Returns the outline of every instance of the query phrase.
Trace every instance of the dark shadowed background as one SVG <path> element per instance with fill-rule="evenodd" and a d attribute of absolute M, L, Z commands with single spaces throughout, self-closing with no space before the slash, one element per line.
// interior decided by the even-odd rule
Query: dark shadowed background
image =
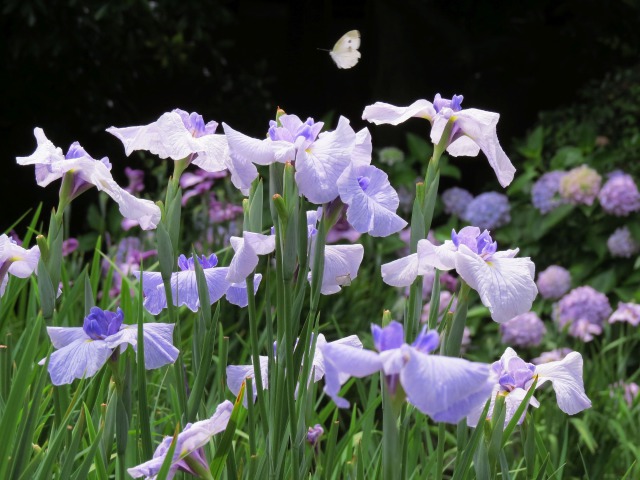
<path fill-rule="evenodd" d="M 271 1 L 99 0 L 43 2 L 36 0 L 4 0 L 1 13 L 0 76 L 2 87 L 0 126 L 3 171 L 0 177 L 0 232 L 42 200 L 48 210 L 57 203 L 58 182 L 43 190 L 35 184 L 33 167 L 17 167 L 14 157 L 28 155 L 35 149 L 34 126 L 42 127 L 50 140 L 65 151 L 77 139 L 94 158 L 110 157 L 115 178 L 124 184 L 123 167 L 140 165 L 137 157 L 126 158 L 120 142 L 103 130 L 108 127 L 146 124 L 175 107 L 201 113 L 206 120 L 224 121 L 250 135 L 263 136 L 277 106 L 303 117 L 347 116 L 356 130 L 365 125 L 360 117 L 364 106 L 379 100 L 397 104 L 408 104 L 419 98 L 464 94 L 464 105 L 501 113 L 498 133 L 505 150 L 532 126 L 540 112 L 573 103 L 579 87 L 622 66 L 637 65 L 640 32 L 639 7 L 632 1 L 539 0 L 533 1 L 421 1 L 359 0 Z M 356 28 L 362 33 L 361 62 L 351 70 L 338 70 L 323 48 L 330 49 L 343 32 Z M 403 146 L 407 129 L 427 135 L 429 125 L 416 121 L 399 128 L 371 126 L 375 148 L 391 145 Z M 477 186 L 493 179 L 489 168 L 475 169 L 474 160 L 462 160 L 463 183 Z"/>

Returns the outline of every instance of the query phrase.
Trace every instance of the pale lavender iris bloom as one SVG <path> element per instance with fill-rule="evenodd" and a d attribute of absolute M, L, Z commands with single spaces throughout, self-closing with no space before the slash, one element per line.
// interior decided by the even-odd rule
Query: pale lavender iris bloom
<path fill-rule="evenodd" d="M 0 297 L 4 294 L 8 281 L 8 273 L 19 278 L 27 278 L 36 270 L 40 255 L 39 247 L 35 246 L 27 250 L 18 245 L 14 239 L 9 237 L 5 233 L 0 236 Z"/>
<path fill-rule="evenodd" d="M 76 197 L 93 186 L 109 195 L 112 199 L 118 203 L 121 214 L 127 219 L 138 222 L 142 228 L 146 230 L 155 229 L 161 218 L 161 213 L 159 207 L 149 200 L 136 198 L 116 183 L 111 174 L 111 165 L 106 157 L 100 160 L 93 159 L 77 142 L 73 143 L 65 157 L 60 148 L 55 147 L 52 142 L 47 139 L 41 128 L 35 128 L 34 132 L 38 145 L 34 153 L 28 157 L 17 157 L 17 163 L 21 165 L 35 165 L 37 185 L 44 187 L 56 180 L 61 178 L 68 172 L 72 172 L 74 176 L 74 185 L 70 195 L 71 199 Z"/>
<path fill-rule="evenodd" d="M 47 332 L 56 350 L 51 355 L 48 368 L 53 385 L 71 384 L 74 380 L 94 376 L 114 354 L 124 351 L 130 344 L 137 353 L 138 337 L 138 325 L 123 325 L 124 315 L 119 307 L 116 312 L 104 311 L 97 307 L 92 307 L 89 314 L 84 320 L 83 327 L 47 327 Z M 176 361 L 179 351 L 172 345 L 174 324 L 160 323 L 144 323 L 143 328 L 145 369 L 155 369 Z M 39 362 L 40 366 L 46 363 L 44 359 Z"/>
<path fill-rule="evenodd" d="M 564 359 L 537 365 L 526 362 L 519 358 L 513 349 L 507 348 L 500 360 L 491 366 L 495 381 L 488 418 L 492 415 L 494 403 L 497 395 L 505 396 L 505 406 L 506 410 L 505 425 L 512 419 L 534 381 L 537 376 L 538 381 L 536 389 L 550 381 L 554 390 L 559 408 L 571 416 L 591 407 L 591 402 L 585 393 L 583 381 L 583 359 L 579 352 L 571 352 Z M 467 418 L 467 425 L 475 427 L 479 422 L 484 405 L 479 405 Z M 539 402 L 532 396 L 529 403 L 535 407 L 539 407 Z M 525 419 L 523 414 L 518 423 Z"/>
<path fill-rule="evenodd" d="M 213 172 L 209 172 L 199 169 L 194 172 L 184 172 L 180 178 L 180 185 L 184 191 L 182 199 L 182 205 L 185 206 L 190 198 L 197 196 L 201 196 L 209 192 L 214 184 L 214 180 L 223 178 L 227 175 L 227 171 Z"/>
<path fill-rule="evenodd" d="M 266 255 L 272 253 L 275 249 L 275 235 L 263 235 L 263 234 L 245 231 L 242 237 L 231 236 L 230 241 L 231 245 L 235 253 L 228 268 L 226 276 L 226 280 L 231 283 L 237 283 L 244 282 L 247 277 L 254 271 L 258 264 L 259 260 L 259 255 Z"/>
<path fill-rule="evenodd" d="M 186 460 L 187 456 L 192 461 L 199 463 L 206 470 L 210 469 L 205 456 L 204 446 L 208 444 L 212 437 L 226 429 L 233 410 L 233 405 L 230 401 L 226 400 L 217 406 L 215 412 L 211 418 L 193 423 L 188 423 L 183 430 L 177 437 L 174 453 L 167 477 L 168 480 L 172 479 L 179 470 L 194 475 L 198 475 L 190 467 Z M 155 479 L 160 471 L 171 446 L 173 437 L 167 435 L 156 449 L 152 459 L 137 466 L 127 469 L 128 473 L 134 478 L 144 477 L 148 480 Z"/>
<path fill-rule="evenodd" d="M 472 288 L 477 291 L 483 304 L 488 308 L 494 321 L 502 323 L 516 316 L 529 311 L 537 294 L 537 289 L 534 281 L 535 273 L 535 266 L 529 257 L 515 258 L 519 249 L 500 251 L 487 230 L 481 233 L 478 227 L 465 227 L 458 233 L 452 231 L 452 240 L 445 241 L 443 245 L 435 246 L 428 240 L 419 240 L 417 252 L 401 259 L 382 265 L 382 273 L 383 281 L 391 286 L 405 287 L 412 284 L 417 275 L 425 275 L 434 267 L 440 270 L 448 270 L 455 269 L 461 278 Z"/>
<path fill-rule="evenodd" d="M 208 290 L 210 304 L 214 303 L 225 295 L 230 303 L 243 307 L 247 306 L 247 298 L 246 285 L 244 281 L 239 285 L 226 279 L 230 267 L 216 267 L 218 259 L 214 253 L 208 257 L 204 256 L 197 258 L 202 267 Z M 178 261 L 179 272 L 172 273 L 171 280 L 171 289 L 174 306 L 186 305 L 192 312 L 197 312 L 200 307 L 194 261 L 193 257 L 188 258 L 180 254 Z M 143 282 L 143 290 L 145 297 L 143 305 L 152 315 L 157 315 L 168 305 L 161 272 L 142 272 Z M 261 280 L 261 275 L 257 274 L 254 281 L 254 287 L 256 292 Z M 140 278 L 140 272 L 134 272 L 135 278 Z"/>
<path fill-rule="evenodd" d="M 175 109 L 160 116 L 158 120 L 148 125 L 121 128 L 111 127 L 106 130 L 122 141 L 127 156 L 136 150 L 146 150 L 164 159 L 180 160 L 191 157 L 192 163 L 209 172 L 218 172 L 226 169 L 227 143 L 224 135 L 215 133 L 218 123 L 213 120 L 205 124 L 202 116 L 194 112 L 190 114 L 180 109 Z"/>
<path fill-rule="evenodd" d="M 319 334 L 316 343 L 312 365 L 312 377 L 314 382 L 317 382 L 323 378 L 325 374 L 325 362 L 323 352 L 324 345 L 344 345 L 354 349 L 362 349 L 363 345 L 357 336 L 353 335 L 331 342 L 327 342 L 324 334 Z M 233 394 L 237 396 L 243 383 L 249 378 L 254 379 L 255 375 L 253 364 L 249 365 L 228 365 L 226 371 L 228 388 Z M 268 389 L 269 385 L 268 374 L 268 356 L 259 356 L 260 369 L 260 373 L 263 389 Z M 257 386 L 255 381 L 253 381 L 253 397 L 254 403 L 257 396 Z M 245 396 L 245 406 L 247 397 Z"/>
<path fill-rule="evenodd" d="M 515 168 L 501 147 L 497 137 L 496 126 L 499 119 L 499 114 L 477 109 L 462 109 L 461 104 L 463 96 L 455 94 L 451 100 L 442 98 L 438 93 L 432 103 L 426 100 L 421 99 L 406 107 L 398 107 L 382 102 L 378 102 L 365 108 L 362 118 L 377 124 L 386 124 L 397 125 L 413 117 L 424 118 L 432 124 L 431 139 L 434 144 L 438 144 L 448 122 L 452 120 L 453 124 L 450 137 L 447 143 L 447 152 L 453 156 L 475 156 L 482 150 L 497 176 L 499 183 L 504 187 L 510 184 L 514 176 Z"/>
<path fill-rule="evenodd" d="M 347 408 L 350 402 L 339 396 L 340 389 L 351 376 L 360 378 L 382 371 L 390 394 L 395 396 L 400 384 L 408 401 L 423 413 L 438 421 L 456 423 L 489 398 L 493 385 L 488 365 L 457 358 L 431 355 L 439 343 L 438 333 L 434 330 L 430 331 L 423 329 L 411 346 L 405 343 L 403 325 L 394 321 L 385 327 L 372 326 L 374 344 L 378 352 L 360 349 L 334 343 L 322 346 L 321 350 L 324 356 L 325 370 L 325 393 L 331 397 L 338 407 Z"/>

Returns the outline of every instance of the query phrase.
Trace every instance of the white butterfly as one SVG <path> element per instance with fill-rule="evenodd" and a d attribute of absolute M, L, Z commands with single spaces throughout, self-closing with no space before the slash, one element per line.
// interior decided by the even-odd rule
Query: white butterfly
<path fill-rule="evenodd" d="M 331 51 L 329 51 L 331 57 L 336 64 L 341 69 L 347 69 L 356 65 L 361 57 L 361 54 L 358 50 L 360 43 L 360 32 L 357 30 L 353 30 L 344 34 L 336 43 Z"/>

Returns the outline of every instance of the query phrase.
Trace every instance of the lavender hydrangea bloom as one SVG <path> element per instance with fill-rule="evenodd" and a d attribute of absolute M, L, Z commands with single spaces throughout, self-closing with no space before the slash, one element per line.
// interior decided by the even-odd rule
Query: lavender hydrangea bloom
<path fill-rule="evenodd" d="M 183 430 L 177 437 L 173 456 L 170 468 L 166 479 L 171 480 L 179 470 L 193 475 L 197 475 L 187 463 L 186 457 L 200 464 L 204 469 L 209 470 L 203 447 L 208 443 L 213 436 L 225 430 L 230 419 L 233 409 L 233 404 L 228 399 L 217 406 L 215 412 L 211 418 L 193 423 L 188 423 Z M 152 459 L 137 466 L 127 469 L 128 473 L 134 478 L 144 477 L 148 480 L 155 479 L 160 471 L 171 446 L 173 437 L 166 436 L 154 452 Z"/>
<path fill-rule="evenodd" d="M 561 180 L 567 173 L 563 171 L 553 171 L 543 174 L 534 184 L 531 193 L 533 206 L 539 210 L 543 215 L 550 212 L 566 202 L 559 194 Z"/>
<path fill-rule="evenodd" d="M 593 335 L 599 335 L 602 331 L 602 326 L 609 316 L 612 310 L 607 297 L 589 286 L 583 286 L 574 289 L 562 298 L 558 303 L 554 305 L 553 317 L 559 329 L 563 329 L 568 326 L 568 333 L 586 342 L 593 340 Z"/>
<path fill-rule="evenodd" d="M 486 192 L 475 197 L 468 205 L 462 217 L 466 221 L 473 225 L 475 225 L 482 229 L 487 229 L 491 230 L 500 227 L 509 223 L 511 219 L 510 214 L 510 204 L 507 196 L 496 192 Z"/>
<path fill-rule="evenodd" d="M 127 157 L 135 150 L 147 150 L 163 159 L 168 158 L 179 160 L 190 157 L 192 163 L 209 172 L 217 172 L 226 169 L 227 141 L 224 135 L 216 134 L 217 122 L 211 121 L 205 124 L 202 116 L 194 112 L 190 114 L 180 109 L 175 109 L 160 116 L 157 121 L 147 125 L 121 128 L 111 127 L 106 130 L 118 138 L 123 143 Z"/>
<path fill-rule="evenodd" d="M 322 346 L 321 350 L 324 355 L 325 369 L 325 385 L 324 390 L 340 408 L 347 408 L 350 404 L 339 395 L 341 387 L 351 376 L 360 378 L 382 371 L 391 395 L 396 395 L 398 383 L 401 384 L 409 402 L 419 410 L 437 421 L 456 423 L 489 397 L 493 386 L 489 376 L 488 365 L 456 358 L 431 355 L 439 343 L 438 332 L 424 329 L 411 345 L 405 344 L 403 325 L 394 321 L 384 328 L 372 324 L 374 344 L 378 352 L 363 350 L 335 343 Z"/>
<path fill-rule="evenodd" d="M 500 331 L 502 335 L 502 343 L 515 346 L 524 347 L 530 347 L 539 345 L 543 337 L 546 333 L 546 329 L 542 321 L 535 312 L 529 312 L 517 316 L 500 325 Z"/>
<path fill-rule="evenodd" d="M 546 299 L 556 299 L 561 297 L 570 289 L 571 283 L 571 276 L 568 270 L 562 267 L 553 264 L 543 271 L 539 273 L 537 283 L 538 290 L 541 296 Z"/>
<path fill-rule="evenodd" d="M 536 365 L 552 362 L 559 361 L 565 358 L 572 350 L 568 348 L 559 348 L 561 349 L 556 349 L 546 352 L 541 353 L 539 357 L 532 359 L 532 363 Z"/>
<path fill-rule="evenodd" d="M 640 251 L 640 245 L 633 237 L 627 226 L 623 226 L 615 230 L 613 234 L 607 239 L 607 246 L 610 252 L 613 257 L 629 258 Z"/>
<path fill-rule="evenodd" d="M 427 240 L 419 240 L 417 253 L 383 265 L 381 269 L 384 282 L 390 285 L 402 287 L 410 285 L 418 275 L 424 275 L 434 267 L 443 270 L 455 269 L 461 278 L 472 288 L 477 291 L 483 304 L 490 310 L 492 318 L 497 322 L 501 323 L 530 310 L 537 291 L 534 281 L 535 266 L 529 258 L 515 258 L 519 249 L 497 252 L 497 246 L 486 229 L 482 234 L 478 227 L 465 227 L 458 233 L 452 231 L 452 240 L 447 240 L 442 246 L 436 246 Z"/>
<path fill-rule="evenodd" d="M 633 303 L 627 303 L 619 302 L 617 310 L 610 316 L 608 322 L 610 323 L 621 322 L 625 322 L 635 327 L 640 325 L 640 305 Z"/>
<path fill-rule="evenodd" d="M 446 190 L 442 193 L 442 198 L 445 213 L 455 215 L 460 218 L 464 218 L 464 214 L 468 205 L 474 198 L 470 192 L 462 188 L 457 187 L 453 187 Z"/>
<path fill-rule="evenodd" d="M 377 124 L 386 124 L 397 125 L 413 117 L 425 118 L 432 124 L 431 139 L 434 144 L 439 143 L 447 123 L 451 120 L 454 124 L 448 143 L 447 152 L 453 156 L 475 156 L 482 150 L 496 174 L 500 184 L 504 187 L 510 184 L 514 177 L 515 169 L 498 142 L 496 127 L 500 114 L 476 109 L 462 109 L 461 104 L 463 99 L 462 95 L 454 95 L 451 100 L 442 98 L 438 93 L 432 103 L 426 100 L 418 100 L 408 107 L 399 107 L 384 103 L 378 102 L 365 108 L 362 118 Z"/>
<path fill-rule="evenodd" d="M 35 271 L 40 257 L 40 251 L 37 245 L 28 250 L 18 245 L 14 239 L 9 237 L 5 233 L 0 236 L 0 297 L 4 294 L 8 281 L 8 273 L 19 278 L 27 278 Z"/>
<path fill-rule="evenodd" d="M 572 352 L 561 361 L 551 362 L 536 366 L 519 358 L 513 349 L 507 348 L 500 360 L 494 363 L 491 368 L 496 382 L 492 397 L 488 418 L 492 415 L 494 402 L 497 395 L 503 395 L 505 399 L 506 414 L 504 426 L 512 419 L 536 377 L 539 379 L 535 389 L 539 388 L 549 380 L 556 394 L 556 399 L 560 410 L 570 415 L 574 415 L 591 406 L 591 402 L 585 393 L 582 375 L 583 365 L 582 356 L 577 352 Z M 472 414 L 467 417 L 467 425 L 474 427 L 479 423 L 482 410 L 484 406 L 480 404 Z M 533 395 L 528 403 L 536 408 L 540 405 Z M 524 415 L 517 422 L 522 423 Z"/>
<path fill-rule="evenodd" d="M 610 174 L 609 178 L 600 191 L 598 197 L 603 210 L 607 213 L 618 216 L 626 216 L 633 212 L 640 210 L 640 193 L 631 175 L 618 171 Z"/>
<path fill-rule="evenodd" d="M 560 193 L 562 197 L 570 203 L 575 204 L 582 204 L 591 205 L 597 196 L 600 189 L 601 181 L 601 176 L 594 170 L 585 165 L 570 170 L 561 180 L 560 183 Z"/>
<path fill-rule="evenodd" d="M 76 197 L 93 186 L 109 195 L 112 199 L 118 203 L 121 214 L 126 218 L 138 222 L 144 230 L 155 229 L 161 218 L 161 213 L 159 207 L 149 200 L 136 198 L 117 184 L 110 173 L 111 165 L 106 157 L 100 160 L 95 160 L 76 142 L 72 144 L 66 156 L 48 140 L 41 128 L 35 128 L 34 132 L 38 145 L 35 152 L 30 157 L 17 157 L 17 163 L 21 165 L 35 165 L 37 185 L 44 187 L 56 180 L 61 178 L 68 172 L 73 172 L 74 183 L 70 198 Z"/>
<path fill-rule="evenodd" d="M 84 320 L 83 327 L 47 327 L 47 332 L 56 350 L 51 355 L 48 368 L 53 385 L 71 384 L 76 379 L 90 377 L 96 374 L 116 351 L 123 352 L 130 344 L 137 353 L 138 335 L 138 325 L 123 325 L 124 315 L 119 307 L 116 312 L 104 311 L 97 307 L 92 307 L 89 314 Z M 143 328 L 145 369 L 155 369 L 176 361 L 179 351 L 172 345 L 174 324 L 158 323 L 144 323 Z M 45 358 L 38 363 L 43 366 Z"/>

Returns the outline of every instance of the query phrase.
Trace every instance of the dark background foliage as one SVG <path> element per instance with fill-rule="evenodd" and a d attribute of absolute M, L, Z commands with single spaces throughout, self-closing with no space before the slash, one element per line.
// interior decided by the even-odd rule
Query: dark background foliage
<path fill-rule="evenodd" d="M 15 157 L 29 154 L 36 148 L 32 130 L 39 125 L 53 142 L 64 150 L 76 139 L 95 157 L 110 156 L 115 177 L 122 182 L 124 165 L 141 165 L 138 155 L 126 160 L 120 143 L 104 131 L 105 127 L 145 124 L 176 107 L 203 114 L 206 120 L 224 121 L 255 137 L 263 134 L 278 105 L 302 117 L 347 116 L 356 129 L 364 125 L 360 117 L 363 107 L 377 100 L 406 105 L 418 98 L 464 94 L 464 105 L 500 112 L 499 134 L 505 149 L 535 123 L 539 112 L 594 99 L 603 89 L 578 96 L 579 87 L 637 62 L 640 34 L 636 1 L 542 0 L 519 2 L 353 0 L 289 1 L 212 0 L 203 2 L 127 0 L 107 1 L 91 0 L 80 1 L 4 0 L 1 13 L 0 76 L 3 88 L 0 128 L 4 171 L 0 178 L 0 231 L 6 228 L 25 211 L 44 199 L 47 209 L 56 204 L 57 185 L 43 190 L 34 185 L 33 168 L 15 166 Z M 345 31 L 356 28 L 362 32 L 362 61 L 352 70 L 338 70 L 321 48 L 330 48 Z M 490 169 L 476 169 L 475 160 L 461 160 L 464 184 L 473 189 L 492 179 Z M 373 128 L 375 147 L 404 143 L 404 129 Z M 551 119 L 571 122 L 586 112 L 569 109 Z M 627 111 L 627 127 L 634 129 L 635 109 Z M 428 129 L 416 121 L 407 126 L 424 135 Z M 607 108 L 607 98 L 599 96 L 598 107 Z M 593 127 L 606 129 L 610 123 Z"/>

